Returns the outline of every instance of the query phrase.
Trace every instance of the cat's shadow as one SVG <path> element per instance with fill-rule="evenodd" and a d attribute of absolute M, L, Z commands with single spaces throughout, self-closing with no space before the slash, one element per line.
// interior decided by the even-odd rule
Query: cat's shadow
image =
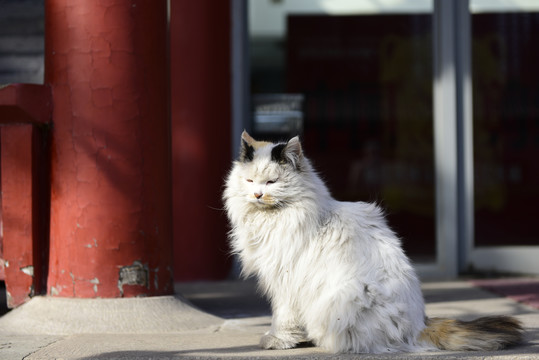
<path fill-rule="evenodd" d="M 307 348 L 316 347 L 316 345 L 311 341 L 303 341 L 305 342 L 301 342 L 296 345 L 295 348 Z"/>

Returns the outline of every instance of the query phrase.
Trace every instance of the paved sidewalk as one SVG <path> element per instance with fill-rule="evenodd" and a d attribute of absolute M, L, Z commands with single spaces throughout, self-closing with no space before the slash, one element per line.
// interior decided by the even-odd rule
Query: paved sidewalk
<path fill-rule="evenodd" d="M 318 348 L 305 347 L 281 351 L 263 351 L 257 347 L 259 338 L 270 326 L 269 308 L 266 302 L 257 295 L 252 282 L 208 283 L 180 284 L 176 289 L 205 313 L 188 306 L 182 298 L 167 297 L 140 299 L 88 300 L 82 299 L 56 299 L 46 298 L 36 299 L 0 318 L 0 359 L 179 359 L 183 358 L 204 359 L 248 358 L 269 359 L 497 359 L 539 359 L 539 311 L 474 287 L 469 282 L 440 282 L 426 283 L 423 287 L 429 316 L 446 316 L 468 319 L 483 315 L 500 314 L 514 315 L 521 320 L 526 328 L 526 343 L 516 348 L 504 351 L 484 353 L 474 352 L 440 352 L 416 354 L 370 355 L 329 355 Z"/>

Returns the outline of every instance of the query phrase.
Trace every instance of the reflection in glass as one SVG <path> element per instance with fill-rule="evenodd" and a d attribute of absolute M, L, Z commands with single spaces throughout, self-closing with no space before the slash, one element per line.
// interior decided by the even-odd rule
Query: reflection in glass
<path fill-rule="evenodd" d="M 386 210 L 390 224 L 402 238 L 405 251 L 416 260 L 433 259 L 435 254 L 434 187 L 432 90 L 432 28 L 430 9 L 421 14 L 374 14 L 352 15 L 288 14 L 285 19 L 284 35 L 280 37 L 260 36 L 251 38 L 251 74 L 253 99 L 260 93 L 303 94 L 303 138 L 307 155 L 311 158 L 337 199 L 345 201 L 378 201 Z"/>
<path fill-rule="evenodd" d="M 539 51 L 536 37 L 539 32 L 539 13 L 507 12 L 474 14 L 472 18 L 472 45 L 474 130 L 475 224 L 475 244 L 479 246 L 500 245 L 539 245 L 539 225 L 536 208 L 539 201 Z"/>

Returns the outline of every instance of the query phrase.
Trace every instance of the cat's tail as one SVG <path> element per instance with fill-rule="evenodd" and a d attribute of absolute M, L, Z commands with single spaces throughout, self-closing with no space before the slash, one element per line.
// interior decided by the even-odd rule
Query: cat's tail
<path fill-rule="evenodd" d="M 443 350 L 461 351 L 478 350 L 498 350 L 518 344 L 522 342 L 523 330 L 521 323 L 515 318 L 507 316 L 489 316 L 470 321 L 464 321 L 441 318 L 431 318 L 426 321 L 427 326 L 420 335 L 420 340 L 432 344 L 436 347 Z"/>

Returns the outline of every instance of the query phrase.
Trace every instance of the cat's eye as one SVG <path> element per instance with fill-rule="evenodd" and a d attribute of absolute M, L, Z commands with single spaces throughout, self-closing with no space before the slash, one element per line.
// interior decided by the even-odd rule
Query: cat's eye
<path fill-rule="evenodd" d="M 274 184 L 277 180 L 270 180 L 266 182 L 266 185 Z"/>
<path fill-rule="evenodd" d="M 247 182 L 251 183 L 254 181 L 251 179 L 246 179 Z"/>

